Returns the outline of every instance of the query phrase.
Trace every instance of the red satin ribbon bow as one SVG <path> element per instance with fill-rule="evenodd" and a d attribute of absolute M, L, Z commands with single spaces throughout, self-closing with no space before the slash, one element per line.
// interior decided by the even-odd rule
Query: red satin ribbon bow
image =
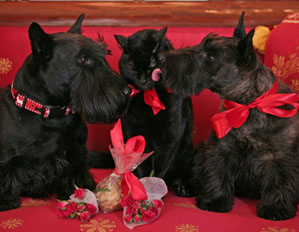
<path fill-rule="evenodd" d="M 118 121 L 112 130 L 110 131 L 113 148 L 116 152 L 117 157 L 115 157 L 115 153 L 113 151 L 112 153 L 115 163 L 116 167 L 115 172 L 118 175 L 124 175 L 124 179 L 127 186 L 131 194 L 133 199 L 138 200 L 143 200 L 147 199 L 147 194 L 145 189 L 143 185 L 135 175 L 131 171 L 134 167 L 139 164 L 147 158 L 147 157 L 153 153 L 143 153 L 145 148 L 145 140 L 143 136 L 139 135 L 131 138 L 124 144 L 122 129 L 120 119 Z M 125 171 L 122 173 L 123 170 L 127 170 Z"/>
<path fill-rule="evenodd" d="M 276 116 L 285 118 L 295 116 L 299 108 L 299 98 L 296 93 L 286 94 L 277 94 L 278 88 L 278 84 L 279 83 L 275 82 L 270 90 L 266 92 L 255 100 L 255 101 L 247 105 L 244 105 L 230 101 L 224 99 L 224 106 L 227 110 L 223 112 L 215 114 L 210 120 L 218 138 L 222 138 L 230 131 L 232 127 L 238 128 L 245 122 L 249 115 L 251 108 L 257 108 L 261 111 Z M 276 107 L 282 106 L 287 104 L 292 105 L 295 109 L 287 110 Z"/>
<path fill-rule="evenodd" d="M 155 88 L 152 88 L 152 89 L 144 91 L 144 102 L 152 108 L 154 115 L 155 115 L 161 110 L 165 110 L 165 106 L 161 100 L 160 100 L 156 91 Z M 132 88 L 131 97 L 135 95 L 141 91 L 137 89 L 133 86 L 131 85 L 128 86 Z"/>

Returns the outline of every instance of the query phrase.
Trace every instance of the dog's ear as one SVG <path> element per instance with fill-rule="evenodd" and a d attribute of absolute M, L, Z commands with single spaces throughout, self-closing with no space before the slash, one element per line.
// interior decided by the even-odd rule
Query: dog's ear
<path fill-rule="evenodd" d="M 85 14 L 81 14 L 77 19 L 76 21 L 67 32 L 71 33 L 82 34 L 82 32 L 81 28 L 83 20 L 84 20 Z"/>
<path fill-rule="evenodd" d="M 114 37 L 123 50 L 127 48 L 127 37 L 126 37 L 122 35 L 114 35 Z"/>
<path fill-rule="evenodd" d="M 252 39 L 255 32 L 253 28 L 247 35 L 246 37 L 239 41 L 241 42 L 238 43 L 239 59 L 240 65 L 244 67 L 244 66 L 249 67 L 254 64 L 256 63 L 256 54 L 253 46 Z"/>
<path fill-rule="evenodd" d="M 34 22 L 30 25 L 29 30 L 29 36 L 32 50 L 33 58 L 39 61 L 40 62 L 46 62 L 50 60 L 51 59 L 54 45 L 54 42 L 50 36 L 46 33 L 42 29 L 39 24 Z"/>
<path fill-rule="evenodd" d="M 163 28 L 154 34 L 153 33 L 153 37 L 157 44 L 156 45 L 152 52 L 152 53 L 156 53 L 157 50 L 163 39 L 164 39 L 168 28 L 166 27 Z"/>
<path fill-rule="evenodd" d="M 233 37 L 238 39 L 242 39 L 246 37 L 246 34 L 244 24 L 244 18 L 245 12 L 243 11 L 239 19 L 238 25 L 236 27 L 233 34 Z"/>

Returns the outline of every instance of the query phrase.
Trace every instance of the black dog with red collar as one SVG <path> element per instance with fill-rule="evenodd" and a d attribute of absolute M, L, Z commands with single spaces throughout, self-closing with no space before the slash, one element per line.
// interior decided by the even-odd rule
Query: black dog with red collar
<path fill-rule="evenodd" d="M 86 122 L 112 123 L 118 119 L 126 110 L 131 91 L 126 82 L 113 71 L 108 64 L 105 57 L 108 52 L 103 41 L 96 42 L 82 35 L 81 31 L 82 15 L 67 33 L 46 34 L 37 23 L 32 23 L 29 29 L 29 34 L 32 52 L 26 59 L 24 63 L 15 76 L 13 86 L 0 89 L 0 212 L 20 207 L 20 197 L 44 198 L 55 195 L 59 200 L 66 200 L 74 191 L 76 186 L 93 190 L 97 186 L 89 171 L 86 142 L 88 137 Z"/>

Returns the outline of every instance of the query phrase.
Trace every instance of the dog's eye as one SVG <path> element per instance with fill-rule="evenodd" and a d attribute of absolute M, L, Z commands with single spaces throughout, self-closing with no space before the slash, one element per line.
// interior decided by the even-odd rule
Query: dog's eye
<path fill-rule="evenodd" d="M 207 54 L 207 56 L 206 56 L 209 61 L 211 62 L 215 60 L 214 56 L 210 55 L 212 54 Z"/>
<path fill-rule="evenodd" d="M 128 67 L 132 69 L 134 69 L 135 66 L 133 61 L 131 59 L 128 63 Z"/>
<path fill-rule="evenodd" d="M 90 64 L 90 59 L 84 56 L 80 58 L 79 61 L 81 64 L 85 65 Z"/>

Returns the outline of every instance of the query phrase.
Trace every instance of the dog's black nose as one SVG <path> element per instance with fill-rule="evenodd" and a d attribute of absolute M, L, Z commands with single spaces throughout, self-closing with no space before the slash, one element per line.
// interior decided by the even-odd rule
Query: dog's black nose
<path fill-rule="evenodd" d="M 129 96 L 131 93 L 132 89 L 130 87 L 126 87 L 122 89 L 121 94 L 124 96 Z"/>

